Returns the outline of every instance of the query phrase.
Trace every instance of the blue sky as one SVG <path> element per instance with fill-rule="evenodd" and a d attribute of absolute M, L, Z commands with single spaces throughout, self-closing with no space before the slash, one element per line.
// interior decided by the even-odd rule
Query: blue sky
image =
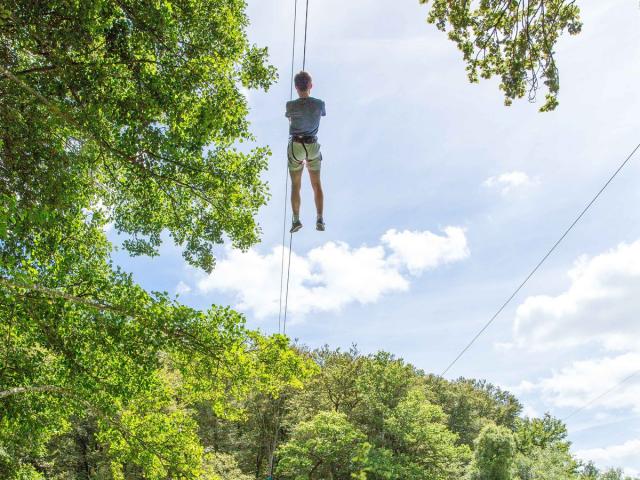
<path fill-rule="evenodd" d="M 328 114 L 321 126 L 326 233 L 313 230 L 314 210 L 308 181 L 303 186 L 302 220 L 306 227 L 295 235 L 288 333 L 307 345 L 343 347 L 356 343 L 364 353 L 385 349 L 428 371 L 439 373 L 486 322 L 639 141 L 640 74 L 640 6 L 630 0 L 581 0 L 585 30 L 580 36 L 563 38 L 556 49 L 561 78 L 560 105 L 556 112 L 543 114 L 525 100 L 505 108 L 495 80 L 469 85 L 460 54 L 446 36 L 425 22 L 428 9 L 415 2 L 311 0 L 307 68 L 314 75 L 314 95 L 325 100 Z M 483 378 L 516 392 L 530 414 L 551 413 L 562 418 L 640 367 L 640 153 L 521 293 L 448 375 Z M 280 81 L 268 93 L 249 91 L 250 119 L 258 144 L 271 146 L 274 155 L 264 177 L 271 185 L 272 201 L 258 214 L 264 240 L 246 255 L 220 248 L 219 265 L 211 278 L 186 266 L 176 246 L 165 245 L 158 259 L 129 259 L 119 253 L 117 261 L 148 289 L 180 293 L 181 301 L 202 309 L 213 303 L 233 305 L 245 313 L 250 327 L 276 332 L 283 200 L 287 125 L 283 112 L 289 94 L 292 0 L 250 0 L 250 41 L 269 47 L 272 63 L 279 69 Z M 575 452 L 605 465 L 619 465 L 640 474 L 640 376 L 567 421 Z"/>

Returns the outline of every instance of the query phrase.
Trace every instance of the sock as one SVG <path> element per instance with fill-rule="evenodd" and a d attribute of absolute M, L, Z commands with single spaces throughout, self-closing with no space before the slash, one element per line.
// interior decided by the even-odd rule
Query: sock
<path fill-rule="evenodd" d="M 293 223 L 295 223 L 299 221 L 299 214 L 293 214 Z"/>
<path fill-rule="evenodd" d="M 318 222 L 322 222 L 323 220 L 323 215 L 321 214 L 317 214 L 317 220 Z"/>

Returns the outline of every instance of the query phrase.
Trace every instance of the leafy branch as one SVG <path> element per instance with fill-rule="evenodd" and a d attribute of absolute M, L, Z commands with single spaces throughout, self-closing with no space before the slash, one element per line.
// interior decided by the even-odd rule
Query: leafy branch
<path fill-rule="evenodd" d="M 500 88 L 504 93 L 506 105 L 511 105 L 514 100 L 527 96 L 530 102 L 535 102 L 541 83 L 546 87 L 545 102 L 540 111 L 551 111 L 557 107 L 560 86 L 559 75 L 555 57 L 555 48 L 562 34 L 568 32 L 571 36 L 581 33 L 580 11 L 574 0 L 431 0 L 431 8 L 428 17 L 428 21 L 447 34 L 463 53 L 469 80 L 475 83 L 481 78 L 488 79 L 496 76 L 500 78 Z M 430 0 L 418 0 L 426 5 Z"/>

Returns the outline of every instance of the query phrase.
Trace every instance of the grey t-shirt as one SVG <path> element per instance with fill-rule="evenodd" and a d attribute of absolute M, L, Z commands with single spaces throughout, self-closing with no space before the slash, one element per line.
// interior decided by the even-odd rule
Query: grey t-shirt
<path fill-rule="evenodd" d="M 318 132 L 320 123 L 320 117 L 326 115 L 325 107 L 325 103 L 321 100 L 311 97 L 299 98 L 295 100 L 287 102 L 286 107 L 286 117 L 290 119 L 290 130 L 289 132 L 291 136 L 316 136 Z"/>

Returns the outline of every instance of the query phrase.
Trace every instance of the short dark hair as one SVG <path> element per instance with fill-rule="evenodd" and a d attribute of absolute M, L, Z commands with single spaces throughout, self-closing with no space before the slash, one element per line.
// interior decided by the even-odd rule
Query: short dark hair
<path fill-rule="evenodd" d="M 294 82 L 296 89 L 302 91 L 306 91 L 310 88 L 312 81 L 310 74 L 304 71 L 302 71 L 295 75 Z"/>

